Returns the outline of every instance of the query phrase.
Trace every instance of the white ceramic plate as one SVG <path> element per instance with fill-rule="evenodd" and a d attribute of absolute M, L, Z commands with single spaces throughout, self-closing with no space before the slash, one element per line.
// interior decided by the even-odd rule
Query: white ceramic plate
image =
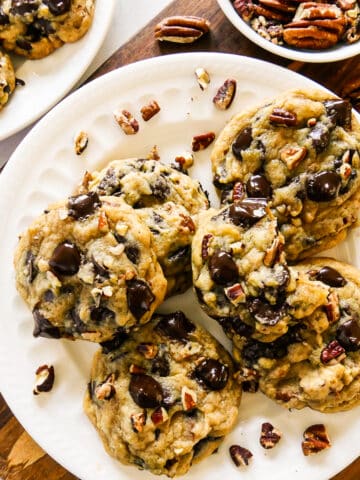
<path fill-rule="evenodd" d="M 115 5 L 115 0 L 97 0 L 96 5 L 94 19 L 91 27 L 84 37 L 77 42 L 70 44 L 66 44 L 47 57 L 40 60 L 25 60 L 17 56 L 13 56 L 16 77 L 25 81 L 25 86 L 16 88 L 8 104 L 0 113 L 0 141 L 16 133 L 38 119 L 70 91 L 86 70 L 97 53 L 102 44 L 111 22 L 113 10 Z"/>
<path fill-rule="evenodd" d="M 220 7 L 225 15 L 234 26 L 245 36 L 250 40 L 259 46 L 277 55 L 293 60 L 314 63 L 318 63 L 333 62 L 346 59 L 355 56 L 360 53 L 360 41 L 348 45 L 344 44 L 340 44 L 334 47 L 327 49 L 318 51 L 292 48 L 284 45 L 277 45 L 267 40 L 253 30 L 238 14 L 233 7 L 231 0 L 217 0 Z"/>
<path fill-rule="evenodd" d="M 190 148 L 193 135 L 211 130 L 218 133 L 235 112 L 292 87 L 314 87 L 311 81 L 285 69 L 249 58 L 220 54 L 197 53 L 162 57 L 130 65 L 104 76 L 82 88 L 63 101 L 35 126 L 16 151 L 0 176 L 0 212 L 3 226 L 0 241 L 2 263 L 0 271 L 1 313 L 0 358 L 0 380 L 1 390 L 15 415 L 37 442 L 61 464 L 82 480 L 134 479 L 149 480 L 154 478 L 151 474 L 120 465 L 106 454 L 95 430 L 82 411 L 82 400 L 88 379 L 91 357 L 97 346 L 83 342 L 58 341 L 32 337 L 32 316 L 15 291 L 12 258 L 18 235 L 49 203 L 69 195 L 86 170 L 92 170 L 112 159 L 147 155 L 156 144 L 163 161 L 172 162 L 176 154 Z M 237 428 L 225 441 L 218 453 L 192 469 L 186 478 L 192 480 L 228 478 L 260 479 L 325 480 L 348 465 L 359 453 L 360 409 L 344 413 L 324 415 L 308 409 L 289 412 L 259 394 L 244 394 Z M 229 346 L 216 323 L 200 311 L 193 293 L 189 292 L 166 302 L 161 309 L 168 312 L 182 308 L 190 318 L 206 326 L 216 337 Z M 326 423 L 333 444 L 332 448 L 312 457 L 304 457 L 301 451 L 302 431 L 313 423 Z M 56 372 L 56 382 L 51 393 L 35 397 L 32 393 L 34 374 L 37 367 L 43 363 L 54 364 Z M 237 97 L 229 110 L 222 112 L 215 109 L 212 101 L 215 91 L 230 76 L 238 81 Z M 209 192 L 213 206 L 218 203 L 211 181 L 209 148 L 197 154 L 191 175 L 200 179 Z M 259 444 L 260 424 L 268 420 L 283 432 L 283 439 L 273 451 L 265 451 Z M 140 129 L 137 135 L 126 136 L 115 122 L 112 113 L 118 107 L 127 109 L 139 119 Z M 255 454 L 251 465 L 239 472 L 229 458 L 228 447 L 235 443 L 248 448 Z M 336 257 L 360 264 L 353 233 L 349 240 L 335 251 Z M 89 133 L 89 144 L 82 156 L 75 156 L 72 137 L 81 129 Z M 140 107 L 155 98 L 161 107 L 161 112 L 146 123 L 140 117 Z M 212 77 L 207 91 L 201 91 L 194 75 L 195 67 L 205 67 Z"/>

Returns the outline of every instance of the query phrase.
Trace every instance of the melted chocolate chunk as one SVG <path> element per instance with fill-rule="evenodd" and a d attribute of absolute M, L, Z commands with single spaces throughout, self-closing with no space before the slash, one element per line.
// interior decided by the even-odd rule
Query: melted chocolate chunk
<path fill-rule="evenodd" d="M 317 280 L 321 281 L 331 287 L 339 288 L 344 286 L 347 282 L 343 276 L 336 270 L 330 267 L 326 266 L 322 268 L 316 273 L 316 274 L 314 278 Z"/>
<path fill-rule="evenodd" d="M 213 281 L 217 284 L 222 285 L 226 285 L 234 283 L 239 279 L 238 269 L 231 255 L 227 252 L 220 250 L 213 254 L 210 258 L 209 263 L 209 269 L 210 275 Z"/>
<path fill-rule="evenodd" d="M 329 143 L 330 139 L 330 133 L 327 127 L 321 123 L 318 122 L 310 132 L 309 135 L 311 139 L 313 146 L 318 154 L 319 153 L 320 153 L 326 149 Z"/>
<path fill-rule="evenodd" d="M 360 326 L 358 321 L 352 319 L 345 322 L 339 326 L 336 332 L 336 337 L 338 341 L 345 350 L 350 351 L 356 351 L 360 349 Z"/>
<path fill-rule="evenodd" d="M 191 253 L 191 249 L 190 245 L 188 245 L 180 248 L 174 252 L 169 254 L 168 259 L 169 263 L 173 264 L 182 263 L 190 261 Z"/>
<path fill-rule="evenodd" d="M 177 311 L 170 314 L 165 315 L 161 315 L 161 320 L 156 324 L 155 330 L 168 337 L 174 340 L 183 341 L 188 340 L 190 333 L 194 331 L 196 327 L 181 311 Z"/>
<path fill-rule="evenodd" d="M 314 174 L 307 179 L 306 191 L 309 199 L 318 202 L 323 202 L 330 201 L 336 198 L 338 194 L 341 184 L 341 177 L 337 173 L 329 171 L 321 171 Z"/>
<path fill-rule="evenodd" d="M 20 48 L 24 50 L 29 52 L 32 50 L 32 46 L 30 42 L 24 39 L 20 38 L 19 37 L 16 41 L 16 45 Z"/>
<path fill-rule="evenodd" d="M 170 363 L 168 357 L 164 354 L 156 356 L 152 361 L 151 364 L 151 372 L 152 374 L 157 375 L 161 377 L 165 377 L 169 376 L 170 372 Z"/>
<path fill-rule="evenodd" d="M 246 198 L 241 201 L 236 202 L 229 207 L 228 211 L 228 215 L 230 219 L 234 224 L 238 226 L 249 227 L 257 222 L 266 215 L 266 206 L 267 204 L 266 199 L 256 198 Z"/>
<path fill-rule="evenodd" d="M 23 15 L 31 13 L 37 10 L 38 8 L 38 0 L 12 0 L 11 5 L 10 12 L 14 15 Z"/>
<path fill-rule="evenodd" d="M 93 264 L 96 275 L 104 279 L 110 278 L 109 277 L 109 273 L 107 267 L 104 266 L 97 262 L 94 257 L 92 257 L 91 262 Z"/>
<path fill-rule="evenodd" d="M 43 0 L 44 4 L 47 5 L 50 11 L 53 15 L 58 16 L 70 11 L 71 5 L 71 0 Z"/>
<path fill-rule="evenodd" d="M 249 148 L 253 139 L 252 135 L 252 131 L 251 127 L 246 127 L 240 131 L 235 141 L 233 142 L 232 147 L 232 151 L 235 157 L 240 160 L 242 159 L 242 156 L 241 152 L 246 149 Z"/>
<path fill-rule="evenodd" d="M 0 25 L 8 25 L 9 23 L 9 16 L 6 14 L 4 12 L 2 7 L 0 7 Z"/>
<path fill-rule="evenodd" d="M 139 279 L 133 279 L 126 282 L 127 288 L 127 301 L 128 307 L 131 312 L 136 319 L 140 320 L 145 313 L 149 310 L 152 303 L 155 299 L 155 297 L 147 283 Z"/>
<path fill-rule="evenodd" d="M 79 269 L 81 260 L 80 253 L 78 249 L 74 244 L 69 241 L 65 241 L 64 243 L 58 245 L 55 249 L 49 261 L 49 265 L 52 272 L 56 275 L 60 275 L 69 276 L 73 275 L 77 273 Z"/>
<path fill-rule="evenodd" d="M 272 190 L 271 186 L 269 182 L 264 174 L 253 174 L 248 180 L 246 184 L 246 189 L 248 197 L 265 198 L 270 198 L 272 194 Z"/>
<path fill-rule="evenodd" d="M 258 297 L 247 302 L 248 309 L 257 321 L 264 325 L 272 326 L 277 324 L 286 314 L 286 307 L 283 305 L 272 305 L 266 302 L 259 299 Z"/>
<path fill-rule="evenodd" d="M 132 263 L 136 265 L 139 263 L 140 255 L 140 250 L 138 246 L 134 243 L 130 244 L 125 245 L 125 253 L 128 258 Z"/>
<path fill-rule="evenodd" d="M 69 197 L 68 202 L 69 215 L 77 220 L 82 220 L 93 214 L 97 208 L 101 207 L 101 202 L 96 192 L 88 192 L 90 193 Z"/>
<path fill-rule="evenodd" d="M 330 100 L 324 102 L 325 109 L 328 115 L 335 124 L 345 128 L 346 129 L 351 129 L 351 104 L 349 101 L 340 99 Z"/>
<path fill-rule="evenodd" d="M 105 355 L 113 351 L 118 349 L 128 338 L 128 334 L 123 329 L 119 329 L 113 338 L 104 342 L 101 342 L 100 345 L 102 347 L 102 351 Z"/>
<path fill-rule="evenodd" d="M 86 332 L 87 330 L 86 324 L 82 321 L 76 309 L 74 307 L 69 313 L 71 319 L 73 323 L 74 327 L 77 332 L 82 333 Z"/>
<path fill-rule="evenodd" d="M 38 269 L 35 264 L 35 260 L 36 258 L 34 254 L 30 251 L 28 251 L 26 255 L 25 264 L 26 265 L 28 274 L 27 275 L 29 283 L 32 283 L 38 273 Z"/>
<path fill-rule="evenodd" d="M 46 338 L 50 338 L 59 339 L 61 336 L 60 331 L 58 327 L 52 325 L 42 314 L 39 309 L 35 308 L 32 313 L 33 313 L 34 322 L 35 322 L 33 333 L 33 336 L 36 337 L 40 336 Z"/>
<path fill-rule="evenodd" d="M 254 327 L 248 325 L 241 321 L 239 317 L 222 317 L 217 319 L 224 331 L 231 333 L 232 329 L 237 334 L 244 337 L 249 338 L 254 332 Z"/>
<path fill-rule="evenodd" d="M 129 387 L 129 391 L 132 398 L 136 404 L 142 408 L 154 408 L 160 406 L 162 402 L 163 398 L 163 391 L 161 385 L 152 377 L 148 375 L 144 374 L 137 374 L 131 376 Z"/>
<path fill-rule="evenodd" d="M 119 182 L 121 177 L 117 178 L 114 168 L 110 167 L 106 172 L 97 189 L 98 193 L 101 195 L 113 195 L 118 196 L 121 192 L 121 186 Z"/>
<path fill-rule="evenodd" d="M 91 309 L 90 316 L 91 320 L 99 324 L 106 323 L 113 323 L 115 319 L 115 313 L 111 310 L 106 307 L 102 306 L 98 306 L 100 307 L 95 307 Z"/>
<path fill-rule="evenodd" d="M 152 195 L 157 199 L 164 202 L 170 193 L 170 189 L 168 185 L 167 180 L 160 176 L 157 179 L 153 185 L 151 185 Z"/>
<path fill-rule="evenodd" d="M 194 372 L 195 379 L 197 380 L 200 385 L 205 386 L 211 390 L 215 391 L 223 389 L 226 385 L 229 377 L 229 368 L 225 365 L 219 361 L 215 359 L 204 359 L 196 368 Z"/>

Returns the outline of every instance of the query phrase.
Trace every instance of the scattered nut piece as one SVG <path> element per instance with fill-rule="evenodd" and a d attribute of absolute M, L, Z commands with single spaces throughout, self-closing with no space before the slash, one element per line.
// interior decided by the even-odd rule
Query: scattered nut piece
<path fill-rule="evenodd" d="M 132 135 L 137 133 L 139 129 L 139 125 L 137 120 L 134 118 L 130 112 L 126 110 L 122 110 L 121 112 L 119 111 L 115 111 L 114 113 L 114 117 L 116 121 L 122 129 L 126 135 Z"/>
<path fill-rule="evenodd" d="M 101 211 L 98 220 L 98 229 L 99 231 L 104 232 L 108 231 L 109 226 L 108 225 L 106 214 L 104 211 Z"/>
<path fill-rule="evenodd" d="M 291 147 L 287 147 L 283 149 L 280 153 L 280 157 L 281 159 L 287 166 L 290 171 L 295 169 L 306 156 L 307 154 L 307 147 L 292 146 Z"/>
<path fill-rule="evenodd" d="M 152 422 L 156 425 L 162 424 L 163 423 L 169 419 L 168 414 L 166 410 L 162 407 L 158 407 L 152 412 L 151 417 Z"/>
<path fill-rule="evenodd" d="M 238 445 L 232 445 L 229 449 L 230 455 L 233 461 L 237 467 L 242 466 L 247 466 L 249 463 L 250 458 L 254 455 L 247 449 Z"/>
<path fill-rule="evenodd" d="M 234 202 L 242 200 L 245 196 L 245 190 L 244 186 L 242 182 L 236 182 L 234 185 L 232 193 L 232 201 Z"/>
<path fill-rule="evenodd" d="M 159 41 L 165 41 L 177 43 L 191 43 L 199 39 L 204 34 L 208 32 L 210 28 L 210 24 L 205 18 L 194 16 L 174 16 L 165 18 L 155 26 L 155 38 Z"/>
<path fill-rule="evenodd" d="M 187 231 L 193 234 L 196 230 L 196 227 L 194 222 L 190 216 L 182 214 L 180 214 L 180 216 L 182 219 L 180 225 Z"/>
<path fill-rule="evenodd" d="M 36 379 L 33 391 L 33 395 L 37 395 L 43 392 L 49 392 L 52 388 L 54 383 L 55 377 L 54 366 L 43 365 L 36 369 Z"/>
<path fill-rule="evenodd" d="M 208 133 L 201 134 L 193 137 L 192 144 L 192 151 L 194 152 L 206 149 L 214 140 L 215 138 L 215 133 L 213 132 L 206 132 Z"/>
<path fill-rule="evenodd" d="M 310 426 L 304 431 L 303 435 L 304 439 L 302 442 L 302 450 L 304 455 L 306 456 L 318 453 L 323 450 L 331 447 L 330 439 L 327 434 L 325 426 L 322 424 L 316 424 Z"/>
<path fill-rule="evenodd" d="M 181 170 L 187 170 L 192 166 L 194 162 L 194 158 L 192 153 L 190 152 L 184 152 L 184 153 L 175 157 L 175 162 L 178 163 L 181 168 Z"/>
<path fill-rule="evenodd" d="M 141 343 L 137 346 L 137 350 L 147 359 L 151 359 L 155 358 L 159 350 L 157 345 L 150 343 Z"/>
<path fill-rule="evenodd" d="M 328 299 L 328 304 L 325 305 L 325 310 L 329 323 L 331 324 L 339 320 L 341 315 L 340 309 L 339 298 L 336 292 L 332 291 L 333 292 L 330 292 L 327 299 Z"/>
<path fill-rule="evenodd" d="M 216 107 L 221 110 L 225 110 L 229 108 L 235 96 L 236 90 L 236 81 L 232 79 L 227 79 L 224 83 L 218 90 L 214 98 L 213 97 L 213 102 Z"/>
<path fill-rule="evenodd" d="M 158 150 L 157 145 L 154 145 L 151 150 L 149 154 L 147 155 L 147 159 L 150 160 L 160 160 L 160 156 Z"/>
<path fill-rule="evenodd" d="M 225 294 L 229 300 L 230 300 L 233 305 L 237 305 L 239 303 L 244 303 L 246 300 L 246 295 L 242 287 L 239 283 L 237 283 L 233 285 L 224 289 Z"/>
<path fill-rule="evenodd" d="M 185 386 L 183 386 L 181 392 L 181 399 L 184 411 L 189 411 L 193 409 L 196 405 L 197 401 L 197 397 L 196 392 L 190 389 Z"/>
<path fill-rule="evenodd" d="M 284 240 L 283 238 L 279 236 L 274 239 L 271 246 L 267 249 L 265 253 L 263 262 L 266 267 L 273 267 L 275 263 L 279 261 L 280 256 L 284 248 Z"/>
<path fill-rule="evenodd" d="M 135 364 L 131 364 L 129 368 L 129 373 L 132 374 L 136 375 L 137 374 L 142 374 L 146 372 L 144 368 L 140 366 Z"/>
<path fill-rule="evenodd" d="M 144 121 L 148 121 L 155 115 L 160 111 L 160 107 L 157 102 L 154 100 L 148 104 L 142 107 L 141 110 L 141 114 Z"/>
<path fill-rule="evenodd" d="M 297 117 L 296 113 L 293 113 L 279 108 L 275 108 L 269 117 L 270 122 L 280 126 L 295 126 L 297 122 Z"/>
<path fill-rule="evenodd" d="M 261 429 L 260 443 L 263 448 L 268 449 L 274 448 L 280 440 L 282 435 L 280 431 L 274 427 L 271 423 L 267 422 L 266 422 L 262 424 Z"/>
<path fill-rule="evenodd" d="M 210 83 L 210 78 L 209 74 L 204 68 L 200 67 L 199 67 L 195 69 L 195 75 L 197 79 L 199 85 L 201 89 L 202 90 L 208 89 L 207 88 Z"/>
<path fill-rule="evenodd" d="M 202 241 L 201 254 L 203 260 L 207 259 L 209 254 L 209 244 L 214 235 L 210 234 L 207 234 L 203 237 Z"/>
<path fill-rule="evenodd" d="M 80 131 L 75 138 L 75 151 L 77 155 L 81 155 L 88 145 L 88 141 L 89 141 L 87 133 L 83 131 Z"/>
<path fill-rule="evenodd" d="M 255 393 L 258 391 L 259 383 L 259 373 L 255 369 L 251 369 L 246 367 L 242 367 L 235 375 L 236 381 L 241 384 L 242 389 L 244 392 Z"/>
<path fill-rule="evenodd" d="M 320 355 L 320 359 L 323 364 L 330 364 L 330 365 L 341 362 L 346 356 L 345 349 L 340 344 L 337 340 L 333 340 L 322 350 Z"/>
<path fill-rule="evenodd" d="M 114 374 L 110 374 L 103 383 L 99 384 L 96 388 L 95 391 L 95 395 L 98 400 L 109 400 L 115 395 L 116 391 L 114 386 L 113 383 L 115 380 L 115 376 Z"/>
<path fill-rule="evenodd" d="M 131 414 L 130 418 L 133 430 L 133 431 L 137 433 L 141 433 L 146 423 L 147 418 L 147 414 L 146 410 L 142 410 L 144 411 L 135 414 Z"/>

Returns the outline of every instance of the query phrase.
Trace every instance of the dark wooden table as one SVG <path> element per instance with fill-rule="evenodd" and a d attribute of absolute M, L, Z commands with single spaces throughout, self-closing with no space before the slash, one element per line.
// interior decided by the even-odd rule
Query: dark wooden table
<path fill-rule="evenodd" d="M 175 0 L 140 32 L 121 48 L 94 73 L 93 79 L 123 65 L 147 58 L 168 54 L 193 51 L 213 51 L 239 54 L 265 60 L 288 68 L 301 73 L 343 96 L 359 92 L 358 102 L 354 101 L 354 106 L 360 106 L 360 55 L 351 59 L 339 62 L 323 64 L 305 64 L 301 62 L 293 62 L 271 54 L 253 44 L 239 33 L 224 16 L 218 6 L 216 0 Z M 34 442 L 17 421 L 0 394 L 0 479 L 5 480 L 77 480 L 74 476 L 65 470 L 52 459 Z M 176 44 L 159 44 L 154 38 L 154 26 L 164 17 L 177 14 L 198 15 L 207 18 L 211 23 L 211 33 L 193 44 L 184 45 Z M 360 458 L 359 458 L 331 480 L 360 480 Z"/>

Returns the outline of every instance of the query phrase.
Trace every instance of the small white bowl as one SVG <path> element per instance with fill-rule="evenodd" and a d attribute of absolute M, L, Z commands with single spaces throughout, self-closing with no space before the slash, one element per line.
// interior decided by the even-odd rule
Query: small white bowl
<path fill-rule="evenodd" d="M 313 50 L 297 49 L 283 45 L 277 45 L 265 39 L 249 26 L 239 15 L 234 8 L 230 0 L 217 0 L 220 7 L 225 15 L 234 26 L 245 36 L 250 40 L 259 46 L 272 53 L 290 59 L 303 62 L 318 63 L 333 62 L 346 59 L 355 56 L 360 53 L 360 40 L 352 44 L 340 44 L 329 49 L 319 50 Z"/>

